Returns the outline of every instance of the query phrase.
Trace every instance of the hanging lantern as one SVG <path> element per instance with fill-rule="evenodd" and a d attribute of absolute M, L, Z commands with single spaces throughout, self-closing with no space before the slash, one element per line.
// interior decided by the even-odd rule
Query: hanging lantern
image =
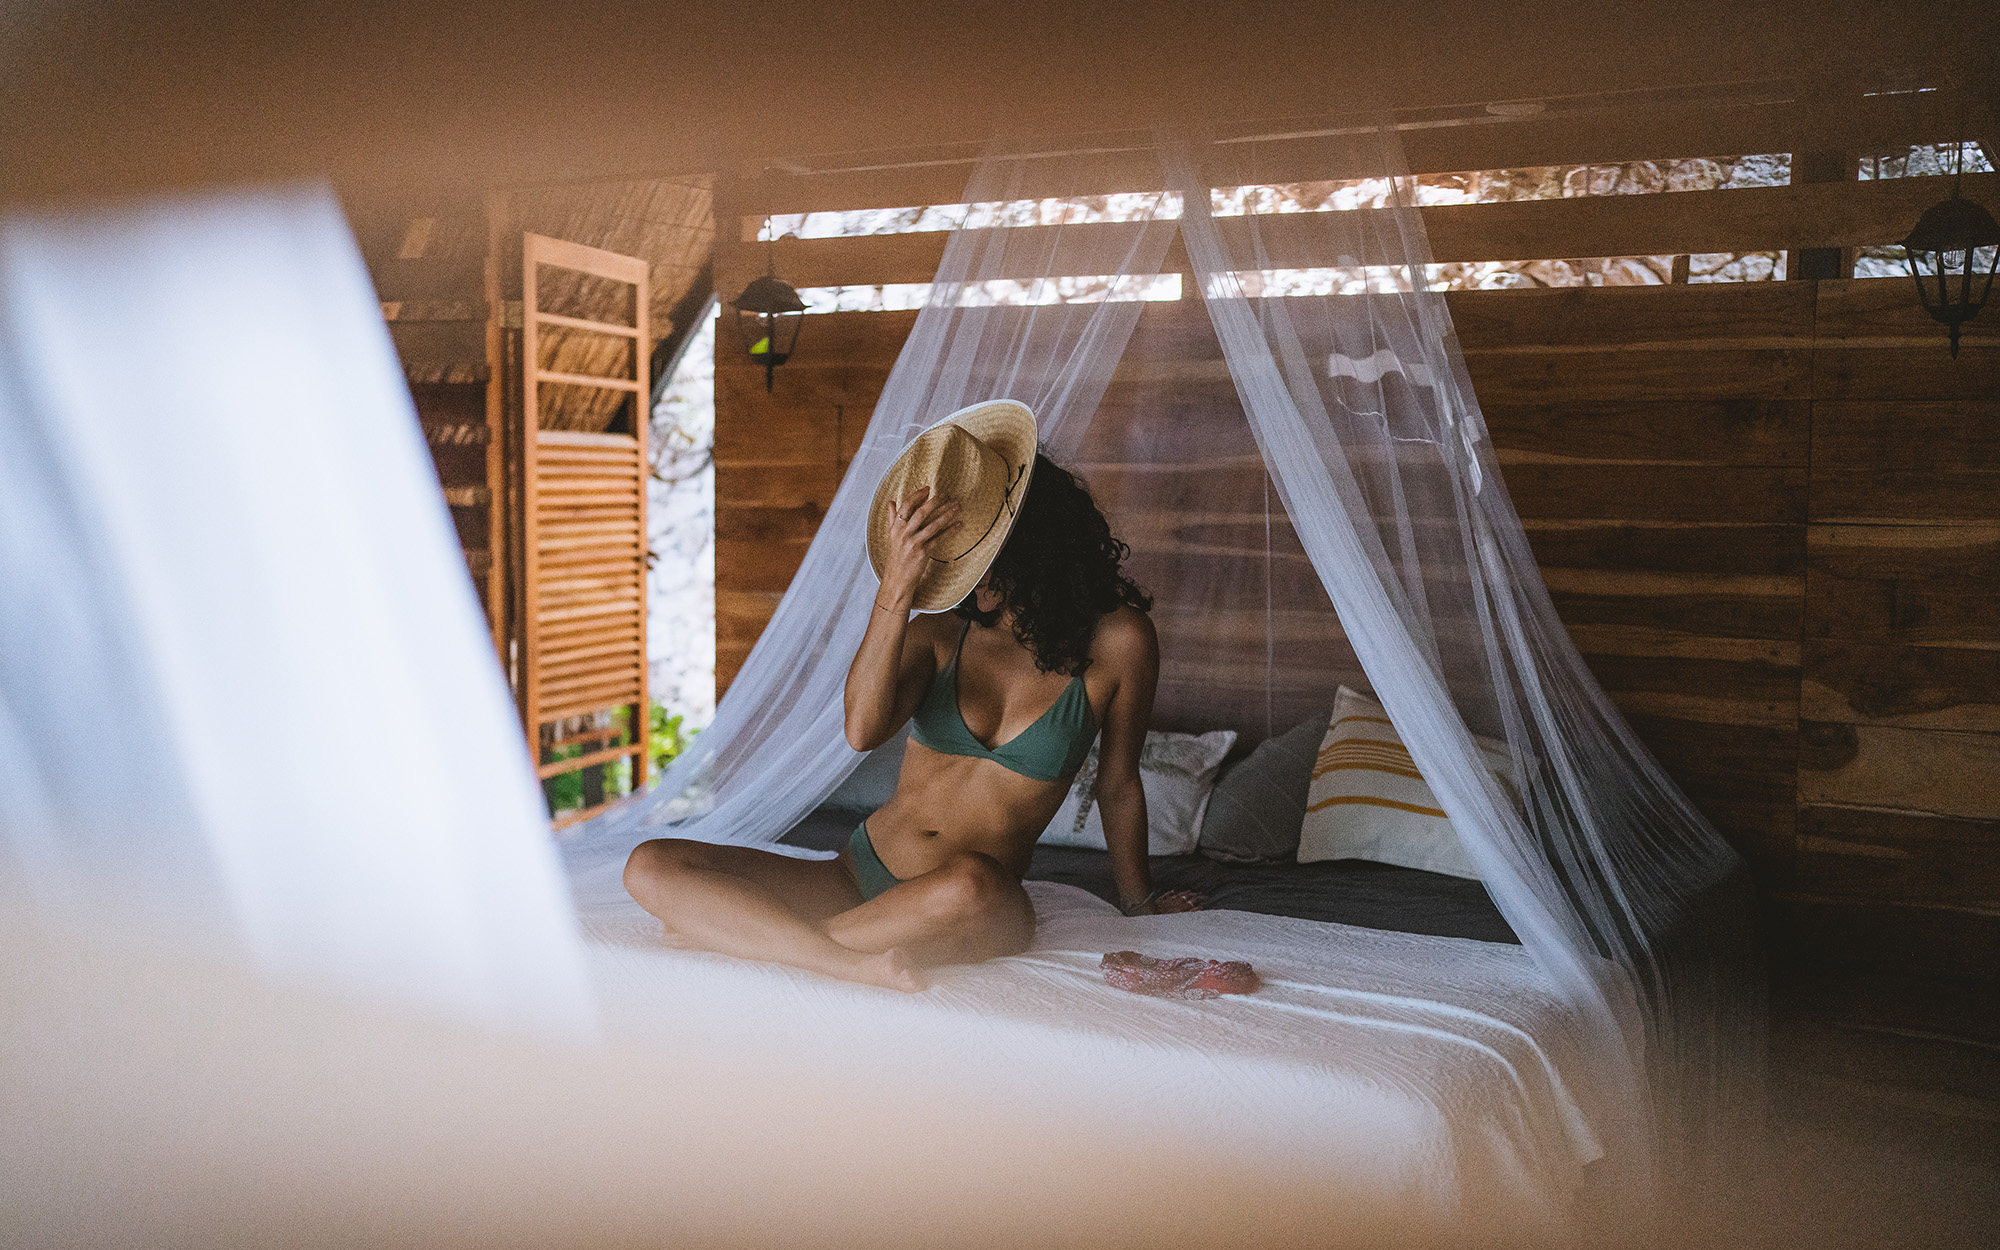
<path fill-rule="evenodd" d="M 1953 197 L 1927 209 L 1902 244 L 1924 308 L 1934 319 L 1948 326 L 1950 356 L 1957 357 L 1961 326 L 1975 317 L 1986 303 L 2000 259 L 2000 224 L 1982 205 L 1963 199 L 1955 184 Z M 1979 249 L 1994 248 L 1981 270 Z M 1960 174 L 1962 178 L 1963 148 L 1960 144 Z"/>
<path fill-rule="evenodd" d="M 732 304 L 736 311 L 739 340 L 754 364 L 761 365 L 766 371 L 767 392 L 772 389 L 774 369 L 789 359 L 794 350 L 806 307 L 794 287 L 775 276 L 774 259 L 767 252 L 767 274 L 750 282 Z M 767 218 L 766 233 L 769 242 L 772 229 Z"/>

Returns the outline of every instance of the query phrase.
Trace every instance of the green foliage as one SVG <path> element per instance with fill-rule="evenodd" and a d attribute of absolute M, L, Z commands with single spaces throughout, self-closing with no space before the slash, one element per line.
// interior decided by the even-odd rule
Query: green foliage
<path fill-rule="evenodd" d="M 550 777 L 543 781 L 544 795 L 552 816 L 631 793 L 631 760 L 627 758 Z M 654 700 L 649 708 L 649 778 L 656 781 L 660 771 L 691 743 L 699 731 L 685 727 L 683 715 L 669 713 L 664 705 Z M 605 741 L 578 741 L 557 745 L 548 751 L 543 763 L 554 763 L 611 746 L 627 745 L 628 737 L 622 732 Z"/>
<path fill-rule="evenodd" d="M 545 798 L 551 814 L 577 809 L 583 806 L 583 781 L 582 770 L 555 775 L 542 781 Z M 557 746 L 549 754 L 548 763 L 578 757 L 584 750 L 582 743 L 569 743 Z"/>
<path fill-rule="evenodd" d="M 658 772 L 687 748 L 700 730 L 684 728 L 684 716 L 678 713 L 670 715 L 664 705 L 654 700 L 651 705 L 649 750 L 652 776 L 657 777 Z"/>

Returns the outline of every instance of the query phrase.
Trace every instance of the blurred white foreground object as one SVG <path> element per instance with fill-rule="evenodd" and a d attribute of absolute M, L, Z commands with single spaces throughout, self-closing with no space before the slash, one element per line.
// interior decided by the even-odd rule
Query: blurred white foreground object
<path fill-rule="evenodd" d="M 582 955 L 529 762 L 366 270 L 331 193 L 315 188 L 225 193 L 0 223 L 0 867 L 44 904 L 247 953 L 264 968 L 390 995 L 486 1021 L 573 1034 L 593 1028 Z"/>

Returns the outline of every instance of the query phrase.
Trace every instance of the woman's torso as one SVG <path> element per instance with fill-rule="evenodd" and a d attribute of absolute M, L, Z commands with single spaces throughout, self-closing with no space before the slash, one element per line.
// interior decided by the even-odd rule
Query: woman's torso
<path fill-rule="evenodd" d="M 870 838 L 885 867 L 903 879 L 931 870 L 956 851 L 977 851 L 991 856 L 1012 872 L 1025 874 L 1036 838 L 1063 801 L 1084 750 L 1101 725 L 1115 689 L 1116 676 L 1093 663 L 1080 676 L 1039 673 L 1030 652 L 1003 626 L 966 630 L 938 630 L 935 676 L 920 708 L 918 733 L 935 743 L 928 747 L 913 733 L 894 797 L 867 820 Z"/>

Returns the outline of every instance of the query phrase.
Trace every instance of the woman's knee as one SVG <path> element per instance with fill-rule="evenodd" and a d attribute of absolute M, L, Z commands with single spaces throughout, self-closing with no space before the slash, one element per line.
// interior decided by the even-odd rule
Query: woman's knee
<path fill-rule="evenodd" d="M 987 854 L 968 852 L 955 855 L 934 871 L 941 877 L 934 897 L 938 907 L 954 921 L 989 934 L 1001 953 L 1014 953 L 1026 947 L 1032 939 L 1034 920 L 1032 908 L 1018 879 Z"/>
<path fill-rule="evenodd" d="M 930 874 L 931 899 L 939 909 L 957 915 L 975 914 L 990 907 L 1015 880 L 991 857 L 979 852 L 961 852 L 953 855 Z"/>
<path fill-rule="evenodd" d="M 654 839 L 642 843 L 631 852 L 624 871 L 624 884 L 629 892 L 660 880 L 678 869 L 696 866 L 704 844 L 680 839 Z"/>

